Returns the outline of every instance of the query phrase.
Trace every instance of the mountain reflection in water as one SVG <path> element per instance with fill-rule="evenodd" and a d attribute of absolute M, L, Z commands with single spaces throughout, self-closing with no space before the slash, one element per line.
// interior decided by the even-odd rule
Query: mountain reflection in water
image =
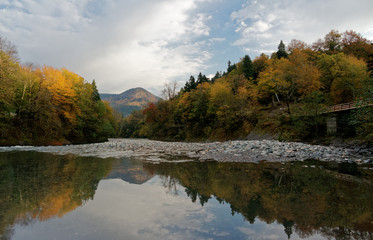
<path fill-rule="evenodd" d="M 57 218 L 67 218 L 66 214 L 90 206 L 84 206 L 101 200 L 107 202 L 106 211 L 115 199 L 105 199 L 105 194 L 110 195 L 108 186 L 118 184 L 117 179 L 136 184 L 137 188 L 125 186 L 128 192 L 118 192 L 117 188 L 114 196 L 128 200 L 132 195 L 128 196 L 133 190 L 138 198 L 150 198 L 143 191 L 157 191 L 157 184 L 165 187 L 168 194 L 167 199 L 173 198 L 172 202 L 168 202 L 162 205 L 173 216 L 172 211 L 182 211 L 171 207 L 175 200 L 182 201 L 189 197 L 189 202 L 198 203 L 202 211 L 209 204 L 214 204 L 208 210 L 217 209 L 219 205 L 230 207 L 232 220 L 225 216 L 222 223 L 209 227 L 213 229 L 224 228 L 215 238 L 254 238 L 249 232 L 237 234 L 239 226 L 228 229 L 229 222 L 234 220 L 237 214 L 245 219 L 246 225 L 265 224 L 269 226 L 276 224 L 282 225 L 282 232 L 286 238 L 298 238 L 351 239 L 373 239 L 373 172 L 370 166 L 359 166 L 352 164 L 339 164 L 314 161 L 286 163 L 274 163 L 262 162 L 258 164 L 243 163 L 192 162 L 154 164 L 133 159 L 106 159 L 69 156 L 58 156 L 46 153 L 26 152 L 0 153 L 0 239 L 17 239 L 17 230 L 25 226 L 32 226 L 38 222 L 47 222 Z M 169 232 L 181 231 L 182 227 L 175 222 L 166 227 Z M 206 233 L 199 233 L 198 238 L 204 239 L 212 237 Z M 210 215 L 217 219 L 222 218 L 220 213 L 212 212 Z M 144 227 L 139 234 L 152 230 Z M 95 199 L 100 184 L 103 189 Z M 139 201 L 148 202 L 140 199 L 132 199 L 133 202 Z M 82 237 L 75 239 L 91 239 Z M 156 200 L 162 201 L 162 196 Z M 120 216 L 122 220 L 127 216 Z M 191 216 L 190 211 L 186 216 Z"/>

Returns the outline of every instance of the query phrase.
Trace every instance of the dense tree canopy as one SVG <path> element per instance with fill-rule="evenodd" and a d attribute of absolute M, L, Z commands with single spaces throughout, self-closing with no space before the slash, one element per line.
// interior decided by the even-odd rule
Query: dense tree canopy
<path fill-rule="evenodd" d="M 39 68 L 29 65 L 23 65 L 19 63 L 13 46 L 1 37 L 0 42 L 0 136 L 0 145 L 23 144 L 58 144 L 102 141 L 115 134 L 115 123 L 111 107 L 100 99 L 95 83 L 88 83 L 80 76 L 66 69 L 57 69 L 46 66 Z"/>
<path fill-rule="evenodd" d="M 200 72 L 197 82 L 193 75 L 174 99 L 150 105 L 143 110 L 144 118 L 134 127 L 133 117 L 127 120 L 129 128 L 135 129 L 133 136 L 140 132 L 144 136 L 153 138 L 187 140 L 212 139 L 232 139 L 246 136 L 254 129 L 275 134 L 279 134 L 285 139 L 303 139 L 319 133 L 323 117 L 320 113 L 330 105 L 355 101 L 359 102 L 372 88 L 369 65 L 372 61 L 372 43 L 357 33 L 350 31 L 341 34 L 337 31 L 333 30 L 323 38 L 310 45 L 299 40 L 292 40 L 288 47 L 281 41 L 276 52 L 270 57 L 264 54 L 256 57 L 253 62 L 247 54 L 239 62 L 232 64 L 229 60 L 227 72 L 221 73 L 217 72 L 211 81 Z M 368 128 L 370 124 L 362 124 Z M 125 124 L 121 127 L 126 128 Z"/>
<path fill-rule="evenodd" d="M 89 83 L 79 76 L 66 69 L 57 69 L 46 66 L 40 68 L 32 65 L 23 65 L 19 63 L 15 47 L 4 39 L 0 37 L 0 144 L 55 144 L 102 141 L 116 134 L 123 137 L 144 137 L 174 140 L 231 139 L 245 137 L 254 129 L 279 135 L 283 139 L 302 139 L 319 134 L 320 125 L 324 121 L 321 113 L 331 105 L 355 101 L 359 103 L 371 103 L 371 98 L 367 97 L 372 90 L 373 43 L 354 31 L 340 32 L 333 30 L 311 45 L 299 40 L 292 40 L 287 47 L 281 40 L 277 50 L 270 56 L 262 54 L 253 60 L 247 54 L 237 63 L 228 62 L 227 71 L 222 73 L 218 71 L 212 79 L 207 78 L 201 71 L 196 77 L 191 76 L 179 93 L 175 91 L 176 86 L 165 86 L 166 99 L 152 104 L 122 120 L 116 115 L 108 104 L 101 101 L 95 82 Z M 357 129 L 361 136 L 366 135 L 373 123 L 372 117 L 364 111 L 357 111 L 353 121 L 360 124 Z"/>

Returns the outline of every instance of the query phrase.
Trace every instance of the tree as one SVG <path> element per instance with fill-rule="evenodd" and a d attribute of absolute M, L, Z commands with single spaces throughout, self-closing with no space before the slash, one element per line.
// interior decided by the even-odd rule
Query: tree
<path fill-rule="evenodd" d="M 0 144 L 31 144 L 35 145 L 46 144 L 61 144 L 70 142 L 90 142 L 106 140 L 108 136 L 113 136 L 116 128 L 112 109 L 108 104 L 101 101 L 95 82 L 89 84 L 80 76 L 65 69 L 57 69 L 50 67 L 37 68 L 32 65 L 22 65 L 18 63 L 15 47 L 7 41 L 0 37 Z"/>
<path fill-rule="evenodd" d="M 338 31 L 334 30 L 331 30 L 324 38 L 324 48 L 327 52 L 331 54 L 335 54 L 341 51 L 342 48 L 341 35 Z"/>
<path fill-rule="evenodd" d="M 289 57 L 288 56 L 288 54 L 287 54 L 285 46 L 282 40 L 281 40 L 279 45 L 278 46 L 278 51 L 276 53 L 278 59 L 285 58 Z"/>
<path fill-rule="evenodd" d="M 267 93 L 273 93 L 278 101 L 280 101 L 280 95 L 284 98 L 287 108 L 289 115 L 290 113 L 290 101 L 295 91 L 296 87 L 294 80 L 291 76 L 290 72 L 291 64 L 289 60 L 285 58 L 282 58 L 278 60 L 272 60 L 270 67 L 265 71 L 261 74 L 258 82 L 258 86 L 261 92 Z"/>
<path fill-rule="evenodd" d="M 18 89 L 15 99 L 15 110 L 17 117 L 21 121 L 26 121 L 34 120 L 34 115 L 38 110 L 38 100 L 42 99 L 41 79 L 39 77 L 36 73 L 32 65 L 22 66 L 21 65 L 20 69 L 18 85 L 17 89 Z"/>
<path fill-rule="evenodd" d="M 361 59 L 368 63 L 373 61 L 373 47 L 372 42 L 367 39 L 362 37 L 361 34 L 355 32 L 351 30 L 352 31 L 347 31 L 342 34 L 342 40 L 341 40 L 343 48 L 343 52 L 347 55 L 352 55 L 359 59 Z M 369 70 L 373 70 L 372 68 Z"/>
<path fill-rule="evenodd" d="M 256 80 L 261 72 L 263 72 L 269 65 L 269 56 L 263 53 L 262 54 L 254 59 L 253 64 L 253 76 L 254 80 Z"/>
<path fill-rule="evenodd" d="M 0 92 L 0 116 L 9 115 L 13 108 L 13 101 L 15 94 L 17 83 L 17 75 L 19 70 L 19 66 L 17 62 L 15 62 L 13 58 L 4 51 L 0 50 L 0 87 L 1 85 Z"/>
<path fill-rule="evenodd" d="M 373 78 L 373 53 L 372 53 L 368 55 L 368 59 L 367 64 L 368 70 L 370 73 L 370 77 Z M 373 43 L 372 42 L 371 47 L 373 47 Z"/>
<path fill-rule="evenodd" d="M 335 54 L 341 52 L 342 48 L 342 44 L 341 39 L 342 35 L 337 31 L 336 30 L 332 30 L 327 34 L 325 35 L 324 39 L 319 39 L 315 42 L 313 43 L 312 48 L 315 51 L 319 51 L 324 52 L 330 54 Z"/>
<path fill-rule="evenodd" d="M 360 94 L 364 89 L 365 83 L 369 76 L 367 70 L 365 62 L 354 57 L 350 56 L 346 56 L 340 63 L 340 70 L 344 71 L 342 73 L 341 71 L 339 76 L 333 80 L 331 88 L 331 95 L 332 99 L 335 104 L 342 103 L 351 102 L 355 100 Z"/>
<path fill-rule="evenodd" d="M 354 111 L 354 116 L 353 120 L 356 125 L 358 126 L 357 128 L 357 132 L 360 137 L 361 137 L 370 144 L 373 144 L 373 107 L 371 106 L 365 106 L 367 107 L 362 107 Z M 363 90 L 361 94 L 359 97 L 362 101 L 363 102 L 359 105 L 364 104 L 373 104 L 373 78 L 370 78 L 365 85 L 364 92 Z"/>
<path fill-rule="evenodd" d="M 77 96 L 75 91 L 73 83 L 70 79 L 66 79 L 62 71 L 51 67 L 44 66 L 42 70 L 43 82 L 52 95 L 52 106 L 51 111 L 59 116 L 61 120 L 67 123 L 65 126 L 70 128 L 76 124 L 76 118 L 78 109 L 75 101 Z M 61 131 L 67 131 L 67 129 L 61 129 Z"/>
<path fill-rule="evenodd" d="M 121 119 L 119 125 L 119 130 L 118 135 L 121 137 L 127 138 L 131 138 L 146 137 L 141 134 L 141 128 L 143 127 L 144 123 L 144 115 L 143 115 L 141 110 L 137 110 L 139 111 L 135 111 L 131 114 L 125 118 Z"/>
<path fill-rule="evenodd" d="M 287 105 L 288 114 L 290 114 L 291 113 L 290 108 L 290 101 L 292 98 L 296 88 L 296 84 L 293 78 L 291 77 L 290 72 L 290 62 L 286 58 L 281 58 L 277 63 L 276 61 L 275 66 L 272 78 L 275 89 L 275 91 L 285 99 L 286 107 Z"/>
<path fill-rule="evenodd" d="M 324 49 L 324 41 L 321 39 L 319 39 L 313 43 L 312 46 L 312 50 L 316 52 L 322 52 Z"/>
<path fill-rule="evenodd" d="M 218 79 L 222 77 L 222 73 L 218 71 L 217 71 L 215 75 L 211 80 L 212 84 L 213 83 Z"/>
<path fill-rule="evenodd" d="M 342 53 L 331 55 L 323 54 L 319 56 L 318 63 L 321 73 L 321 82 L 325 93 L 327 93 L 331 102 L 334 104 L 349 102 L 353 101 L 359 94 L 363 90 L 364 86 L 364 82 L 368 79 L 369 76 L 367 71 L 367 67 L 365 62 L 356 58 L 352 56 L 347 56 Z"/>
<path fill-rule="evenodd" d="M 228 61 L 228 63 L 227 74 L 228 74 L 234 70 L 236 69 L 236 64 L 233 64 L 232 66 L 231 61 Z"/>
<path fill-rule="evenodd" d="M 165 82 L 164 87 L 162 91 L 162 96 L 167 100 L 171 100 L 175 98 L 177 93 L 176 94 L 177 83 L 178 85 L 177 81 L 171 81 L 173 82 L 166 83 Z"/>
<path fill-rule="evenodd" d="M 195 80 L 194 76 L 190 76 L 190 78 L 188 82 L 187 81 L 184 87 L 184 91 L 189 92 L 196 89 L 197 85 L 197 84 Z"/>
<path fill-rule="evenodd" d="M 295 50 L 297 49 L 298 50 L 302 50 L 300 51 L 307 49 L 309 49 L 310 48 L 307 43 L 304 42 L 300 40 L 292 39 L 287 48 L 290 53 L 291 53 Z"/>
<path fill-rule="evenodd" d="M 143 112 L 145 121 L 140 127 L 140 135 L 152 138 L 190 140 L 212 138 L 226 139 L 246 135 L 260 120 L 265 123 L 258 124 L 272 130 L 279 129 L 289 134 L 289 138 L 301 136 L 317 136 L 313 132 L 324 121 L 323 117 L 318 117 L 327 105 L 360 99 L 368 78 L 368 73 L 365 61 L 373 65 L 373 55 L 370 51 L 372 46 L 370 42 L 354 32 L 347 32 L 342 36 L 336 31 L 332 31 L 313 45 L 314 51 L 305 43 L 299 40 L 292 40 L 289 45 L 287 51 L 282 39 L 278 47 L 278 51 L 273 53 L 271 58 L 263 53 L 252 61 L 247 54 L 236 64 L 228 63 L 227 73 L 217 72 L 211 81 L 200 72 L 196 79 L 191 75 L 180 94 L 175 95 L 176 85 L 166 84 L 163 93 L 165 100 L 147 107 Z M 269 109 L 266 105 L 272 102 L 274 107 L 276 101 L 284 105 L 289 115 L 294 116 L 282 116 L 278 119 L 269 111 L 276 110 L 276 115 L 280 109 Z M 134 120 L 126 122 L 132 132 L 139 127 Z M 92 113 L 98 119 L 102 115 Z M 94 108 L 102 112 L 102 107 Z M 306 130 L 301 133 L 301 128 Z"/>
<path fill-rule="evenodd" d="M 9 115 L 11 111 L 14 111 L 13 101 L 15 96 L 17 86 L 18 78 L 17 74 L 19 73 L 20 67 L 18 61 L 17 51 L 15 46 L 10 42 L 4 38 L 0 36 L 0 97 L 0 117 L 2 116 Z"/>
<path fill-rule="evenodd" d="M 242 59 L 242 70 L 245 77 L 246 78 L 249 80 L 252 80 L 254 76 L 254 71 L 252 62 L 249 56 L 248 55 L 244 55 L 246 56 Z"/>
<path fill-rule="evenodd" d="M 283 223 L 285 233 L 287 234 L 288 238 L 289 239 L 290 239 L 293 232 L 292 227 L 293 229 L 294 221 L 285 220 Z"/>
<path fill-rule="evenodd" d="M 209 82 L 208 78 L 204 75 L 203 76 L 201 72 L 200 72 L 197 79 L 197 85 L 204 83 Z"/>
<path fill-rule="evenodd" d="M 101 100 L 100 95 L 98 91 L 97 86 L 95 80 L 93 80 L 92 83 L 92 90 L 93 88 L 92 99 L 93 101 L 97 101 Z"/>
<path fill-rule="evenodd" d="M 211 129 L 211 117 L 208 113 L 209 91 L 209 84 L 205 83 L 198 85 L 196 90 L 189 93 L 186 97 L 182 99 L 184 106 L 184 111 L 182 115 L 183 121 L 185 125 L 185 129 L 186 137 L 190 139 L 197 138 L 206 138 L 206 136 L 209 136 L 209 129 Z"/>
<path fill-rule="evenodd" d="M 311 94 L 312 92 L 320 90 L 321 86 L 320 78 L 321 74 L 319 70 L 316 65 L 307 60 L 308 56 L 303 52 L 297 49 L 295 49 L 289 57 L 291 65 L 291 70 L 290 68 L 291 76 L 290 76 L 295 83 L 297 94 L 301 97 Z"/>
<path fill-rule="evenodd" d="M 4 38 L 0 36 L 0 51 L 2 51 L 10 57 L 12 61 L 17 62 L 18 62 L 18 55 L 16 47 L 11 42 Z"/>
<path fill-rule="evenodd" d="M 208 114 L 214 119 L 213 121 L 211 135 L 214 139 L 224 139 L 228 137 L 232 137 L 241 134 L 248 134 L 244 131 L 236 131 L 242 128 L 245 118 L 246 109 L 248 101 L 248 91 L 245 87 L 241 87 L 236 90 L 237 94 L 235 96 L 230 85 L 228 81 L 218 81 L 210 87 L 209 105 Z"/>
<path fill-rule="evenodd" d="M 307 55 L 299 50 L 295 50 L 289 57 L 289 59 L 283 58 L 276 60 L 271 60 L 270 66 L 263 72 L 260 75 L 258 86 L 262 95 L 274 94 L 279 102 L 281 96 L 284 100 L 289 114 L 291 113 L 290 108 L 290 103 L 294 98 L 309 94 L 320 89 L 321 85 L 319 80 L 320 74 L 316 66 L 315 66 L 307 60 Z"/>
<path fill-rule="evenodd" d="M 171 100 L 159 100 L 156 104 L 152 103 L 148 104 L 148 106 L 143 110 L 145 125 L 140 132 L 141 134 L 146 136 L 150 138 L 167 139 L 169 137 L 168 133 L 170 129 L 170 122 L 173 122 L 172 115 Z M 188 92 L 184 94 L 190 94 Z"/>

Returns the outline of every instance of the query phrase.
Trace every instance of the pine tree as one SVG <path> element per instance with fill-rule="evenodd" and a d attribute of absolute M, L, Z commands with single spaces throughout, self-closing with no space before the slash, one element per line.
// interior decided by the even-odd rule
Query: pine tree
<path fill-rule="evenodd" d="M 278 59 L 283 58 L 288 58 L 288 54 L 287 54 L 285 46 L 282 40 L 281 40 L 279 45 L 278 46 L 278 51 L 276 53 Z"/>
<path fill-rule="evenodd" d="M 98 91 L 97 86 L 95 80 L 93 80 L 92 83 L 93 92 L 92 95 L 92 100 L 97 101 L 101 100 L 100 95 Z"/>
<path fill-rule="evenodd" d="M 294 221 L 285 220 L 283 224 L 284 228 L 285 228 L 284 230 L 285 232 L 288 237 L 288 239 L 290 239 L 293 232 L 292 227 L 293 229 Z"/>
<path fill-rule="evenodd" d="M 254 74 L 253 65 L 251 60 L 249 56 L 247 55 L 246 54 L 242 61 L 242 67 L 243 73 L 246 79 L 250 79 L 249 80 L 253 78 Z"/>
<path fill-rule="evenodd" d="M 197 85 L 196 81 L 195 80 L 194 76 L 190 76 L 190 78 L 188 82 L 187 81 L 184 87 L 185 92 L 189 92 L 195 89 L 196 89 Z"/>
<path fill-rule="evenodd" d="M 222 77 L 222 73 L 218 71 L 217 72 L 213 78 L 211 80 L 212 84 L 213 83 L 218 79 Z"/>
<path fill-rule="evenodd" d="M 236 69 L 236 65 L 235 64 L 231 65 L 231 61 L 228 61 L 228 63 L 227 74 Z"/>
<path fill-rule="evenodd" d="M 197 79 L 197 85 L 201 84 L 205 82 L 208 82 L 208 78 L 204 75 L 203 76 L 201 72 L 200 72 Z"/>

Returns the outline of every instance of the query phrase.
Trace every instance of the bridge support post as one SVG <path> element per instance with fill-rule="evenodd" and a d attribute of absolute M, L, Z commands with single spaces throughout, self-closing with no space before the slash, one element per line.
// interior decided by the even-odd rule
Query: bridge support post
<path fill-rule="evenodd" d="M 327 134 L 330 135 L 335 135 L 337 132 L 337 119 L 334 115 L 333 117 L 329 117 L 327 120 Z"/>

